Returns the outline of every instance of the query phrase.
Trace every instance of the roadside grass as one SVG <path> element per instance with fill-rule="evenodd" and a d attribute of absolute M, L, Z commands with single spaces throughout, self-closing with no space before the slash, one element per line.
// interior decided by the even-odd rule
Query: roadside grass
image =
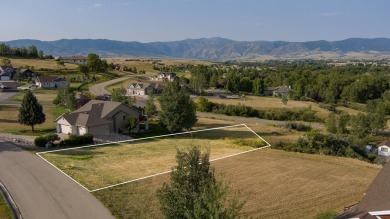
<path fill-rule="evenodd" d="M 151 82 L 141 79 L 143 78 L 137 77 L 131 77 L 133 78 L 125 79 L 127 80 L 117 82 L 109 85 L 104 88 L 108 91 L 112 91 L 114 89 L 124 87 L 122 88 L 126 88 L 128 84 L 133 83 L 149 83 Z"/>
<path fill-rule="evenodd" d="M 48 60 L 34 59 L 14 58 L 9 58 L 14 68 L 20 68 L 26 65 L 33 66 L 34 66 L 35 69 L 44 68 L 55 69 L 59 69 L 55 60 Z M 76 69 L 78 65 L 75 64 L 65 63 L 65 68 L 72 69 Z M 0 59 L 4 58 L 5 57 L 0 57 Z"/>
<path fill-rule="evenodd" d="M 335 216 L 335 212 L 342 213 L 343 207 L 358 202 L 362 197 L 367 188 L 379 171 L 381 167 L 353 159 L 327 156 L 296 153 L 270 149 L 265 149 L 213 162 L 212 166 L 216 168 L 216 173 L 223 179 L 230 182 L 231 193 L 239 192 L 239 198 L 247 202 L 242 211 L 244 217 L 261 218 L 329 218 L 330 213 Z M 118 218 L 162 218 L 156 195 L 156 190 L 169 180 L 169 173 L 159 176 L 92 193 Z"/>
<path fill-rule="evenodd" d="M 250 150 L 259 147 L 266 146 L 266 143 L 260 139 L 248 129 L 244 126 L 233 127 L 172 136 L 122 143 L 111 145 L 85 148 L 42 154 L 43 157 L 68 174 L 76 180 L 91 190 L 159 173 L 170 170 L 175 163 L 176 149 L 182 150 L 187 148 L 192 145 L 198 145 L 204 150 L 210 149 L 211 153 L 211 159 L 218 158 L 237 153 Z M 77 159 L 81 157 L 84 159 Z"/>
<path fill-rule="evenodd" d="M 11 211 L 9 207 L 5 201 L 5 200 L 2 194 L 0 192 L 0 219 L 13 219 L 13 216 Z"/>

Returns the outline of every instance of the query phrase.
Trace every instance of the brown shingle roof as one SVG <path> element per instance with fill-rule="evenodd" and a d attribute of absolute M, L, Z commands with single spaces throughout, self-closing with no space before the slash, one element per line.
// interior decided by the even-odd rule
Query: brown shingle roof
<path fill-rule="evenodd" d="M 113 111 L 123 103 L 117 102 L 97 100 L 92 100 L 80 108 L 68 114 L 64 114 L 63 117 L 72 125 L 83 126 L 85 127 L 92 126 L 107 124 L 111 122 L 105 118 L 107 115 Z M 131 107 L 134 110 L 141 114 L 141 113 L 138 109 Z M 55 120 L 57 121 L 61 116 Z"/>
<path fill-rule="evenodd" d="M 390 211 L 390 161 L 384 165 L 384 166 L 368 189 L 365 195 L 360 203 L 336 218 L 377 218 L 367 212 L 380 211 Z"/>
<path fill-rule="evenodd" d="M 38 76 L 40 77 L 36 77 L 39 82 L 44 83 L 48 83 L 55 82 L 56 79 L 58 79 L 58 77 L 50 76 Z"/>
<path fill-rule="evenodd" d="M 385 145 L 390 147 L 390 140 L 387 140 L 382 142 L 377 146 L 379 147 L 380 146 L 384 146 Z"/>

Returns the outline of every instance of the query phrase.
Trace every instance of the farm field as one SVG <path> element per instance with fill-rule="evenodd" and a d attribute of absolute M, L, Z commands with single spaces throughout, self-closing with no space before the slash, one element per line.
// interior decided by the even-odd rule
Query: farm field
<path fill-rule="evenodd" d="M 20 68 L 26 65 L 33 66 L 34 66 L 35 69 L 44 68 L 55 69 L 59 69 L 55 60 L 47 60 L 33 59 L 13 58 L 8 58 L 11 62 L 12 66 L 15 68 Z M 77 65 L 75 64 L 65 63 L 65 67 L 62 68 L 66 68 L 71 69 L 76 69 L 77 67 Z M 0 57 L 1 60 L 4 57 Z"/>
<path fill-rule="evenodd" d="M 105 146 L 91 147 L 40 154 L 46 159 L 65 172 L 90 190 L 92 190 L 111 185 L 171 170 L 175 163 L 176 149 L 182 150 L 187 148 L 191 145 L 198 145 L 204 150 L 210 149 L 211 155 L 211 159 L 215 159 L 253 149 L 257 147 L 266 146 L 266 143 L 244 126 L 226 128 L 197 132 L 193 132 L 189 134 L 177 135 L 167 137 L 155 138 L 115 144 Z"/>
<path fill-rule="evenodd" d="M 152 72 L 155 73 L 159 72 L 158 70 L 154 70 L 153 68 L 154 64 L 152 62 L 155 60 L 151 59 L 144 59 L 140 58 L 140 61 L 125 61 L 131 59 L 133 58 L 131 58 L 112 57 L 114 58 L 106 58 L 106 59 L 108 63 L 112 62 L 116 64 L 120 64 L 125 65 L 129 67 L 135 67 L 139 70 L 144 70 L 148 72 Z M 197 64 L 202 64 L 209 65 L 213 63 L 211 62 L 205 61 L 185 60 L 177 59 L 179 60 L 171 59 L 155 59 L 157 60 L 161 60 L 160 64 L 161 63 L 163 63 L 166 65 L 190 64 L 196 65 Z"/>
<path fill-rule="evenodd" d="M 217 173 L 222 173 L 222 178 L 230 183 L 232 193 L 239 192 L 239 197 L 247 202 L 242 211 L 243 215 L 255 218 L 313 218 L 320 213 L 326 212 L 341 213 L 344 207 L 355 203 L 359 201 L 370 184 L 379 171 L 381 167 L 353 159 L 316 155 L 302 154 L 269 149 L 264 149 L 225 159 L 216 161 L 212 163 Z M 162 218 L 158 202 L 155 195 L 156 190 L 161 187 L 162 183 L 169 180 L 169 174 L 163 175 L 124 185 L 92 193 L 104 203 L 117 218 Z"/>
<path fill-rule="evenodd" d="M 288 100 L 286 105 L 283 104 L 280 98 L 272 97 L 248 96 L 246 96 L 245 99 L 221 99 L 217 97 L 209 97 L 208 99 L 212 102 L 229 105 L 227 104 L 235 105 L 240 104 L 256 108 L 257 109 L 264 109 L 262 110 L 268 109 L 285 108 L 289 109 L 300 108 L 312 107 L 318 117 L 322 119 L 326 119 L 330 113 L 328 110 L 321 108 L 315 103 L 307 101 L 302 101 Z M 352 115 L 356 115 L 360 111 L 345 107 L 337 107 L 337 110 L 343 111 L 348 113 Z"/>

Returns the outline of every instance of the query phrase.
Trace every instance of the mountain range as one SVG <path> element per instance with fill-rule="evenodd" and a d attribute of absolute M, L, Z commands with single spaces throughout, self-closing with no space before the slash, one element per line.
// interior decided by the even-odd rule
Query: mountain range
<path fill-rule="evenodd" d="M 179 41 L 142 43 L 133 41 L 129 42 L 101 39 L 64 39 L 53 41 L 45 41 L 25 39 L 1 42 L 14 47 L 27 47 L 34 44 L 39 50 L 43 50 L 45 54 L 51 54 L 56 56 L 86 55 L 89 53 L 95 53 L 103 57 L 158 57 L 205 60 L 222 60 L 245 59 L 295 59 L 316 58 L 320 59 L 329 58 L 386 58 L 390 57 L 390 39 L 386 38 L 375 38 L 371 39 L 357 38 L 353 38 L 337 41 L 325 41 L 325 40 L 301 42 L 273 41 L 238 41 L 222 38 L 202 38 L 198 39 L 188 39 Z"/>

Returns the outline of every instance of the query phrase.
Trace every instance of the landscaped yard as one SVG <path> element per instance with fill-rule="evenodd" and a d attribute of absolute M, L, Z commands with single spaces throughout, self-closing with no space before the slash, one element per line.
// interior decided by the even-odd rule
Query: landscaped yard
<path fill-rule="evenodd" d="M 360 161 L 351 159 L 318 155 L 301 154 L 270 149 L 265 149 L 238 156 L 213 162 L 213 165 L 218 173 L 223 173 L 222 179 L 230 182 L 232 192 L 240 192 L 239 197 L 246 202 L 242 213 L 253 218 L 313 218 L 320 213 L 336 212 L 341 213 L 344 207 L 358 202 L 380 169 L 380 167 Z M 106 205 L 117 218 L 162 218 L 155 192 L 165 182 L 169 179 L 169 174 L 164 175 L 92 193 Z"/>
<path fill-rule="evenodd" d="M 201 146 L 203 150 L 210 149 L 211 153 L 211 159 L 214 159 L 253 149 L 256 147 L 261 147 L 267 144 L 251 132 L 244 126 L 197 132 L 189 134 L 172 136 L 110 145 L 106 146 L 93 147 L 42 154 L 42 156 L 91 190 L 151 175 L 170 170 L 175 163 L 176 149 L 187 149 L 191 144 Z"/>

